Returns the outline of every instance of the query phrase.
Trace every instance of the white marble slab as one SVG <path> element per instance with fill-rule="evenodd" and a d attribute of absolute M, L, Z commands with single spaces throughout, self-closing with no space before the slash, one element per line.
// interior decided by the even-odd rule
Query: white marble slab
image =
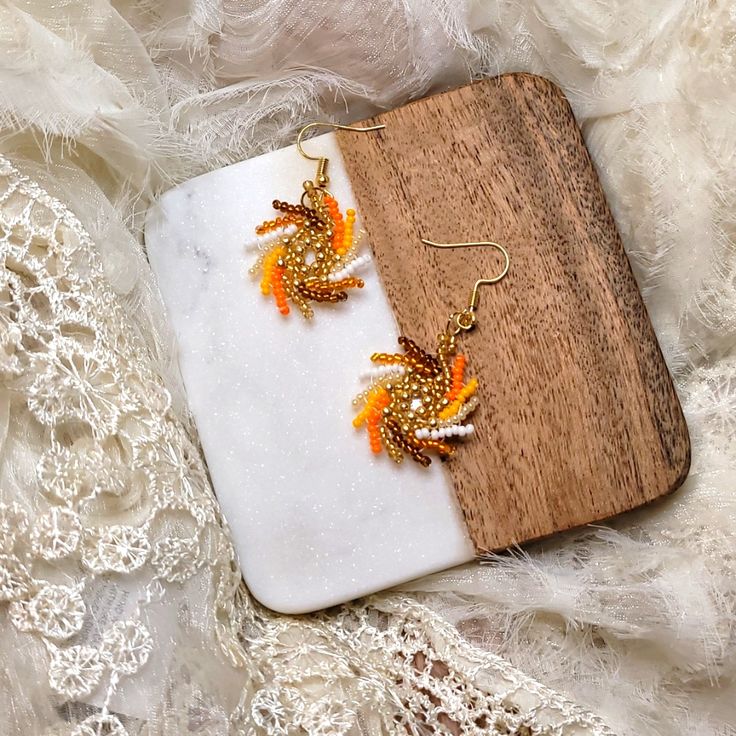
<path fill-rule="evenodd" d="M 439 461 L 426 470 L 409 460 L 398 467 L 384 454 L 373 457 L 365 434 L 352 428 L 352 397 L 362 389 L 360 374 L 370 367 L 371 352 L 396 349 L 397 327 L 373 266 L 363 272 L 366 288 L 352 291 L 347 303 L 315 307 L 315 318 L 307 323 L 295 309 L 285 320 L 246 272 L 257 256 L 244 248 L 260 221 L 273 218 L 272 199 L 297 201 L 303 180 L 314 177 L 314 164 L 301 158 L 293 146 L 198 177 L 166 193 L 149 214 L 146 230 L 147 250 L 178 339 L 180 365 L 215 489 L 231 529 L 246 581 L 253 594 L 268 607 L 286 613 L 308 612 L 342 602 L 472 559 L 474 553 L 447 477 Z M 344 209 L 356 204 L 332 133 L 310 140 L 309 151 L 324 153 L 330 157 L 330 188 Z"/>

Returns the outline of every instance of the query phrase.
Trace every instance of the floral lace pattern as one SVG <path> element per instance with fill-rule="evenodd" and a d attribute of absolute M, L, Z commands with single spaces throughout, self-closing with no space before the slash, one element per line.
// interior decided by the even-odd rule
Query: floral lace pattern
<path fill-rule="evenodd" d="M 4 439 L 8 452 L 22 446 L 23 426 L 43 437 L 31 469 L 0 497 L 0 614 L 19 636 L 40 643 L 47 679 L 32 696 L 64 704 L 38 725 L 47 733 L 81 736 L 205 733 L 209 735 L 392 733 L 558 735 L 610 733 L 597 719 L 490 654 L 472 648 L 445 622 L 407 597 L 386 594 L 327 613 L 301 617 L 277 616 L 255 604 L 243 587 L 226 526 L 221 520 L 191 428 L 172 408 L 171 397 L 133 321 L 113 292 L 92 239 L 70 211 L 0 158 L 0 388 L 12 398 L 11 430 Z M 130 688 L 137 683 L 148 700 Z"/>
<path fill-rule="evenodd" d="M 0 378 L 11 395 L 23 398 L 25 419 L 41 429 L 45 444 L 27 490 L 28 497 L 0 503 L 0 599 L 7 602 L 7 617 L 16 630 L 42 638 L 48 654 L 48 687 L 66 701 L 84 701 L 101 712 L 80 721 L 73 733 L 126 734 L 129 726 L 106 706 L 116 689 L 146 666 L 155 645 L 146 621 L 147 609 L 166 599 L 165 585 L 180 583 L 205 570 L 213 616 L 211 633 L 235 661 L 243 658 L 232 606 L 240 581 L 229 541 L 222 526 L 194 443 L 170 410 L 170 395 L 145 358 L 146 352 L 110 288 L 88 235 L 70 212 L 3 162 L 0 166 L 0 232 L 3 269 L 0 275 Z M 95 580 L 119 581 L 140 574 L 127 599 L 108 602 L 93 593 Z M 113 607 L 103 623 L 96 621 L 100 602 Z"/>

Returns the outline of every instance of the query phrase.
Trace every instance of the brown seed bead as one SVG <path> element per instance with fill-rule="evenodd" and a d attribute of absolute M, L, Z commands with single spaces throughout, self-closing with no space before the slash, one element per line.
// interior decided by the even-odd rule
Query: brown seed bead
<path fill-rule="evenodd" d="M 300 281 L 296 286 L 297 291 L 306 299 L 319 302 L 326 302 L 335 303 L 346 300 L 348 296 L 346 292 L 330 292 L 312 288 Z"/>
<path fill-rule="evenodd" d="M 412 457 L 412 459 L 427 468 L 431 463 L 431 459 L 422 453 L 419 448 L 410 443 L 409 438 L 405 437 L 401 432 L 397 421 L 393 419 L 387 419 L 385 423 L 389 436 L 392 441 Z"/>

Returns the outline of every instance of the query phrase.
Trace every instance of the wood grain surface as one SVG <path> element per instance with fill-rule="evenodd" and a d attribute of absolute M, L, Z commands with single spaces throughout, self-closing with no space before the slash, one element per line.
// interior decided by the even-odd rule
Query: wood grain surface
<path fill-rule="evenodd" d="M 477 433 L 446 463 L 471 536 L 479 552 L 503 548 L 591 522 L 640 506 L 676 489 L 689 470 L 690 444 L 684 417 L 619 236 L 572 110 L 558 87 L 540 77 L 513 73 L 415 102 L 365 122 L 386 124 L 385 130 L 367 135 L 338 131 L 339 142 L 383 283 L 401 331 L 432 352 L 450 313 L 465 306 L 475 279 L 499 272 L 500 257 L 490 249 L 435 250 L 419 243 L 420 236 L 439 241 L 494 240 L 506 246 L 512 259 L 509 275 L 497 285 L 482 287 L 477 328 L 462 337 L 462 350 L 468 357 L 468 374 L 479 377 L 481 405 L 472 418 Z M 396 344 L 375 345 L 376 351 L 396 351 Z"/>

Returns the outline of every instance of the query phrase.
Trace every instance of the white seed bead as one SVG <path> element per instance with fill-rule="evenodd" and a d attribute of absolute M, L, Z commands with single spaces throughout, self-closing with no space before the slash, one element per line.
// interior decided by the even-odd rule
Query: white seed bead
<path fill-rule="evenodd" d="M 467 425 L 466 424 L 465 428 L 468 435 L 472 434 L 475 430 L 475 428 L 473 424 L 472 423 Z"/>

